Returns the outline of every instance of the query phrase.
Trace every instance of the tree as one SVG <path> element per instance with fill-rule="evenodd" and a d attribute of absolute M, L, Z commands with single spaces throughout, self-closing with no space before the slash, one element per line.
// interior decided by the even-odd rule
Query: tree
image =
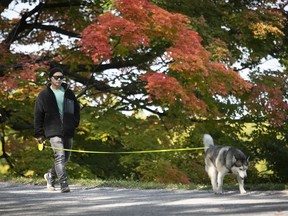
<path fill-rule="evenodd" d="M 284 48 L 287 42 L 284 36 L 287 28 L 287 24 L 286 20 L 287 14 L 287 1 L 276 1 L 272 0 L 266 1 L 261 0 L 251 1 L 239 1 L 235 0 L 223 1 L 213 1 L 209 0 L 199 1 L 180 0 L 175 2 L 162 0 L 154 0 L 154 2 L 169 11 L 184 14 L 192 18 L 192 26 L 201 36 L 204 40 L 204 45 L 219 59 L 231 65 L 240 60 L 241 60 L 241 66 L 238 70 L 246 68 L 251 68 L 259 64 L 262 58 L 266 58 L 270 55 L 276 58 L 280 57 L 286 52 Z"/>
<path fill-rule="evenodd" d="M 144 70 L 144 74 L 140 78 L 147 83 L 145 87 L 150 93 L 150 102 L 151 99 L 160 101 L 159 105 L 173 105 L 179 101 L 184 105 L 183 108 L 191 108 L 192 114 L 200 115 L 206 112 L 207 101 L 204 95 L 223 95 L 240 93 L 248 90 L 250 85 L 240 78 L 240 76 L 231 70 L 227 69 L 224 64 L 211 61 L 209 52 L 203 49 L 201 43 L 201 39 L 197 33 L 187 28 L 189 22 L 187 18 L 179 14 L 171 14 L 156 6 L 146 1 L 129 1 L 118 1 L 115 3 L 116 9 L 121 15 L 108 12 L 99 17 L 96 22 L 88 26 L 83 32 L 81 41 L 82 49 L 97 65 L 100 62 L 118 62 L 130 58 L 131 60 L 142 58 L 141 67 L 134 65 L 139 70 Z M 155 70 L 151 69 L 157 58 L 161 58 L 163 66 L 168 69 Z M 144 59 L 148 53 L 149 57 L 145 63 Z"/>
<path fill-rule="evenodd" d="M 252 97 L 261 97 L 262 92 L 267 92 L 268 87 L 274 90 L 275 84 L 269 87 L 267 82 L 261 82 L 261 85 L 252 78 L 256 76 L 264 80 L 269 73 L 272 80 L 274 75 L 285 82 L 285 61 L 287 42 L 285 35 L 287 35 L 287 2 L 285 1 L 255 1 L 229 1 L 229 3 L 222 1 L 193 1 L 193 3 L 185 0 L 175 2 L 155 0 L 155 2 L 170 11 L 182 13 L 194 18 L 192 21 L 193 28 L 196 29 L 204 40 L 205 47 L 209 50 L 220 60 L 231 66 L 236 62 L 241 62 L 241 66 L 233 70 L 240 71 L 245 69 L 249 69 L 250 78 L 255 86 Z M 262 61 L 271 57 L 277 58 L 283 63 L 284 73 L 280 73 L 272 70 L 265 72 L 259 73 L 258 68 Z M 279 104 L 285 104 L 285 95 L 282 95 L 280 90 L 277 94 L 269 95 L 270 99 L 265 101 L 273 101 L 276 103 L 269 103 L 272 107 L 268 108 L 272 110 L 273 114 L 277 112 L 277 124 L 283 124 L 286 107 L 280 113 L 275 106 Z M 270 123 L 275 124 L 275 115 L 272 119 L 269 111 L 267 112 L 267 106 L 261 106 L 261 111 L 266 115 L 262 116 L 267 119 L 271 119 Z M 250 108 L 260 111 L 256 101 L 253 103 L 257 108 Z M 256 88 L 258 92 L 254 95 Z M 284 92 L 285 88 L 281 87 Z"/>

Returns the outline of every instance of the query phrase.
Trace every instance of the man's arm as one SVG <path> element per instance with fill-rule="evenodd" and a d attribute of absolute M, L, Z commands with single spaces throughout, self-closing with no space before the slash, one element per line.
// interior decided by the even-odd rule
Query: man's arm
<path fill-rule="evenodd" d="M 74 109 L 74 114 L 76 123 L 76 127 L 78 127 L 80 122 L 80 107 L 79 103 L 76 98 L 75 96 Z"/>
<path fill-rule="evenodd" d="M 45 114 L 43 108 L 42 104 L 41 104 L 39 96 L 36 99 L 34 110 L 34 136 L 38 139 L 44 139 L 45 141 L 45 136 L 43 127 Z"/>

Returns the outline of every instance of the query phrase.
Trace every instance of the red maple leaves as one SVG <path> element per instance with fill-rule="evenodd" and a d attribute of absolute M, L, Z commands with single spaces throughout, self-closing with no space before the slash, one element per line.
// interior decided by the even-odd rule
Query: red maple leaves
<path fill-rule="evenodd" d="M 262 76 L 255 79 L 255 83 L 252 89 L 247 102 L 247 105 L 252 114 L 259 116 L 265 116 L 270 124 L 274 126 L 282 126 L 287 119 L 287 115 L 286 114 L 288 109 L 288 105 L 286 99 L 288 91 L 286 81 L 287 83 L 287 77 L 286 73 L 280 72 L 271 74 L 267 73 L 262 75 Z"/>
<path fill-rule="evenodd" d="M 24 83 L 29 81 L 33 81 L 35 80 L 35 76 L 34 69 L 38 66 L 30 63 L 31 59 L 23 58 L 20 56 L 21 57 L 17 58 L 6 49 L 1 46 L 0 47 L 0 62 L 4 65 L 6 65 L 6 69 L 3 70 L 3 74 L 0 78 L 1 87 L 0 89 L 0 93 L 4 93 L 5 92 L 14 90 L 18 88 L 20 84 L 20 83 Z M 13 68 L 13 64 L 12 58 L 13 60 L 17 59 L 19 65 L 23 65 L 21 69 Z"/>
<path fill-rule="evenodd" d="M 174 104 L 178 99 L 187 107 L 191 107 L 194 111 L 205 112 L 207 103 L 196 96 L 195 91 L 201 91 L 205 94 L 217 94 L 221 95 L 241 93 L 250 88 L 250 84 L 246 82 L 235 72 L 226 68 L 224 64 L 214 62 L 210 60 L 211 54 L 201 46 L 201 38 L 198 33 L 188 28 L 189 19 L 181 14 L 170 13 L 162 9 L 146 0 L 119 0 L 115 2 L 115 10 L 104 14 L 97 18 L 96 23 L 90 25 L 83 31 L 82 38 L 82 50 L 96 63 L 103 61 L 108 61 L 114 56 L 125 56 L 129 54 L 129 51 L 137 52 L 142 47 L 148 48 L 153 46 L 158 41 L 164 41 L 171 45 L 166 48 L 161 57 L 168 66 L 166 71 L 150 71 L 141 78 L 147 82 L 146 88 L 150 95 L 150 99 L 157 99 L 169 104 Z"/>

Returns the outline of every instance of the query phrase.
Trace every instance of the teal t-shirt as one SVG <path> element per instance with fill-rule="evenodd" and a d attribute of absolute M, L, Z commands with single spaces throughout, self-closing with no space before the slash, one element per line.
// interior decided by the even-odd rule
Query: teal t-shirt
<path fill-rule="evenodd" d="M 51 89 L 53 92 L 56 98 L 57 103 L 59 112 L 60 114 L 61 119 L 63 120 L 63 111 L 64 95 L 65 91 L 63 87 L 60 88 L 62 89 L 53 89 L 51 86 Z"/>

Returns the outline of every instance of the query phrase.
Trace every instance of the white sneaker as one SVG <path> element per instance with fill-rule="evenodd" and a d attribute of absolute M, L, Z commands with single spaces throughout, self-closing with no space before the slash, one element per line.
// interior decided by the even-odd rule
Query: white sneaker
<path fill-rule="evenodd" d="M 55 191 L 55 188 L 54 183 L 51 177 L 51 174 L 50 173 L 46 173 L 45 175 L 44 173 L 44 178 L 47 182 L 47 189 L 50 191 Z"/>

